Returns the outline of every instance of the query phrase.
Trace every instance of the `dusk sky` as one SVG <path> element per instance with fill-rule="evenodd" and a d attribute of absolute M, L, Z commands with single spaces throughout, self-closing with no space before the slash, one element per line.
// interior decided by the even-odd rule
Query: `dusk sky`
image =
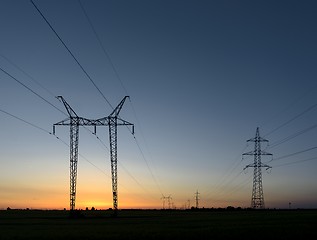
<path fill-rule="evenodd" d="M 239 0 L 71 0 L 32 0 L 49 23 L 48 25 L 30 0 L 0 0 L 0 84 L 0 209 L 15 208 L 69 209 L 69 126 L 56 126 L 56 136 L 51 135 L 53 124 L 67 118 L 66 110 L 56 96 L 62 96 L 79 116 L 91 119 L 106 117 L 126 95 L 131 96 L 124 104 L 120 113 L 121 118 L 135 124 L 135 136 L 124 126 L 118 126 L 118 208 L 167 208 L 169 203 L 162 198 L 171 196 L 171 207 L 180 209 L 195 206 L 195 192 L 199 193 L 199 207 L 250 207 L 252 190 L 253 168 L 243 169 L 255 160 L 242 154 L 254 150 L 254 143 L 246 141 L 255 137 L 257 126 L 261 136 L 269 141 L 261 143 L 262 150 L 273 155 L 261 157 L 262 163 L 273 167 L 269 170 L 261 169 L 265 206 L 269 208 L 317 208 L 317 13 L 317 2 L 312 0 L 267 0 L 251 1 Z M 92 134 L 93 127 L 80 127 L 76 208 L 108 209 L 112 207 L 111 175 L 108 126 L 97 127 L 97 135 Z"/>

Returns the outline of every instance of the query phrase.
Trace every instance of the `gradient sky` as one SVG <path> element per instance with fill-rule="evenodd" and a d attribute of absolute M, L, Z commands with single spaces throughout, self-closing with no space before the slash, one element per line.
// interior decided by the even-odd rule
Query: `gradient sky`
<path fill-rule="evenodd" d="M 0 43 L 0 137 L 0 208 L 34 208 L 57 209 L 69 208 L 69 126 L 56 126 L 56 137 L 50 134 L 53 124 L 66 118 L 64 105 L 54 97 L 62 95 L 79 116 L 93 119 L 108 116 L 114 107 L 128 94 L 131 98 L 125 102 L 120 114 L 123 119 L 135 124 L 135 139 L 126 127 L 118 127 L 118 208 L 162 208 L 164 203 L 162 196 L 171 197 L 171 207 L 182 208 L 195 205 L 195 192 L 199 193 L 199 207 L 249 207 L 251 203 L 253 168 L 243 168 L 254 161 L 252 156 L 242 158 L 243 153 L 253 151 L 255 145 L 246 141 L 254 137 L 258 126 L 261 137 L 270 141 L 261 145 L 263 151 L 272 153 L 274 157 L 262 156 L 262 162 L 272 167 L 269 171 L 262 169 L 262 176 L 265 206 L 269 208 L 317 208 L 317 80 L 317 2 L 308 0 L 263 1 L 145 0 L 107 0 L 33 1 L 96 85 L 97 89 L 54 33 L 29 0 L 1 0 Z M 106 126 L 97 128 L 97 136 L 93 135 L 90 127 L 80 127 L 76 208 L 94 207 L 100 209 L 112 208 L 111 178 L 108 130 Z"/>

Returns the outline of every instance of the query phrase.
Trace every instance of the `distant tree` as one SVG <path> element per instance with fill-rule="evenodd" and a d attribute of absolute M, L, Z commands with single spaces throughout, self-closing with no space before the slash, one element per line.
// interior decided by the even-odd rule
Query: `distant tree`
<path fill-rule="evenodd" d="M 7 210 L 11 210 L 11 208 L 9 207 L 7 207 Z"/>
<path fill-rule="evenodd" d="M 94 211 L 96 209 L 93 207 L 92 206 L 91 211 Z"/>

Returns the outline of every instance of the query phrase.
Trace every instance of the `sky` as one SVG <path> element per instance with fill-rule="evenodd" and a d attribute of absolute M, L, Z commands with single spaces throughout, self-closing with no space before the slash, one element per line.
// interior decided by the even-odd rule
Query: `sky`
<path fill-rule="evenodd" d="M 135 134 L 127 126 L 118 126 L 118 208 L 171 208 L 182 209 L 194 206 L 209 208 L 228 207 L 250 207 L 252 193 L 254 157 L 242 154 L 254 151 L 254 142 L 248 140 L 254 138 L 258 127 L 261 138 L 269 141 L 261 143 L 261 150 L 272 155 L 261 155 L 261 163 L 272 168 L 261 168 L 265 208 L 317 208 L 317 88 L 317 26 L 317 1 L 283 0 L 276 1 L 226 0 L 207 1 L 203 0 L 103 0 L 54 0 L 1 0 L 0 16 L 0 122 L 0 208 L 69 209 L 69 195 L 70 137 L 69 126 L 56 126 L 53 136 L 53 124 L 68 118 L 65 107 L 55 96 L 62 96 L 78 116 L 90 119 L 106 118 L 125 96 L 129 96 L 122 107 L 119 117 L 134 124 Z M 98 126 L 95 136 L 93 127 L 81 126 L 79 132 L 79 151 L 77 171 L 76 208 L 107 209 L 113 207 L 108 126 Z"/>

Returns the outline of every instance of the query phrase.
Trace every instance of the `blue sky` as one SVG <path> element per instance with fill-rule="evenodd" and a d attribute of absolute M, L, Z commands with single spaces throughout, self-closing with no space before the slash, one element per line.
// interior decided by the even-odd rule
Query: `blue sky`
<path fill-rule="evenodd" d="M 269 145 L 262 143 L 262 149 L 273 154 L 273 158 L 262 156 L 262 162 L 271 166 L 271 171 L 262 171 L 265 206 L 272 208 L 288 208 L 291 201 L 292 207 L 317 208 L 316 168 L 317 170 L 316 128 L 317 110 L 316 103 L 317 21 L 316 12 L 317 4 L 313 1 L 155 1 L 138 0 L 134 1 L 33 1 L 96 85 L 97 89 L 50 28 L 30 1 L 13 1 L 3 0 L 1 9 L 0 68 L 0 110 L 1 130 L 0 208 L 13 207 L 69 208 L 69 130 L 67 126 L 58 126 L 55 131 L 59 139 L 50 134 L 53 124 L 66 118 L 64 106 L 54 96 L 62 95 L 79 116 L 93 119 L 108 116 L 114 107 L 128 94 L 131 98 L 124 103 L 120 116 L 135 125 L 135 139 L 125 127 L 118 128 L 118 175 L 119 207 L 162 208 L 162 196 L 171 196 L 174 207 L 194 206 L 195 191 L 199 192 L 199 207 L 250 206 L 252 187 L 253 169 L 242 170 L 246 165 L 254 163 L 252 157 L 242 159 L 242 154 L 255 148 L 247 140 L 254 137 L 257 126 L 261 136 L 269 140 Z M 107 208 L 112 206 L 108 130 L 105 126 L 97 129 L 97 137 L 91 134 L 92 128 L 80 128 L 77 196 L 76 205 L 81 208 L 88 207 Z"/>

